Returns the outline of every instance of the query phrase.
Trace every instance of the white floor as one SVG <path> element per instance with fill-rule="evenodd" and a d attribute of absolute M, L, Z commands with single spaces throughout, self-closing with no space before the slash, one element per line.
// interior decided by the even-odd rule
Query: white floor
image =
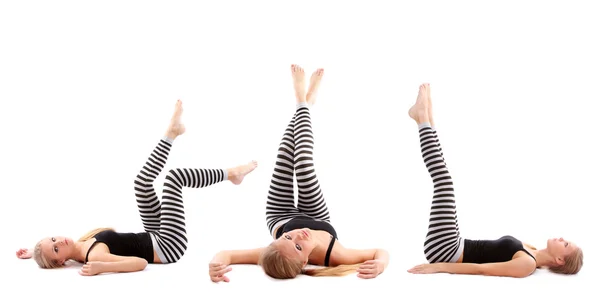
<path fill-rule="evenodd" d="M 268 300 L 321 300 L 331 298 L 352 298 L 386 300 L 426 299 L 463 300 L 598 300 L 597 290 L 593 286 L 597 284 L 597 276 L 591 267 L 576 277 L 562 277 L 541 270 L 528 278 L 522 279 L 438 274 L 434 275 L 414 275 L 406 273 L 401 264 L 392 264 L 387 272 L 372 280 L 363 280 L 351 275 L 339 278 L 313 278 L 304 276 L 288 281 L 273 280 L 265 276 L 258 266 L 236 266 L 230 274 L 231 282 L 215 284 L 209 281 L 206 271 L 207 261 L 191 254 L 179 263 L 171 265 L 151 265 L 143 273 L 115 274 L 92 277 L 82 277 L 77 274 L 78 263 L 72 267 L 53 271 L 40 270 L 31 262 L 8 260 L 5 266 L 9 272 L 5 272 L 5 277 L 10 278 L 3 281 L 2 300 L 11 295 L 16 299 L 30 300 L 34 299 L 53 300 L 103 300 L 109 299 L 156 300 L 174 299 L 189 300 L 238 300 L 242 298 Z"/>

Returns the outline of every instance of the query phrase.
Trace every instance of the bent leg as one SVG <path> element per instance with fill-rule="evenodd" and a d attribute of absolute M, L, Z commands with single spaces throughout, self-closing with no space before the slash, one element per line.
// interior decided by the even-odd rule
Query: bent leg
<path fill-rule="evenodd" d="M 134 180 L 134 187 L 138 210 L 140 214 L 143 226 L 145 232 L 156 232 L 160 230 L 161 210 L 161 204 L 156 193 L 153 185 L 154 181 L 166 164 L 173 140 L 166 138 L 161 139 Z"/>
<path fill-rule="evenodd" d="M 165 179 L 163 190 L 161 210 L 160 229 L 155 237 L 158 247 L 156 251 L 162 263 L 172 263 L 178 261 L 184 254 L 187 248 L 187 237 L 185 219 L 185 213 L 183 199 L 183 187 L 196 188 L 203 188 L 223 181 L 227 179 L 227 170 L 223 169 L 178 168 L 170 170 Z"/>
<path fill-rule="evenodd" d="M 159 142 L 134 180 L 134 187 L 138 210 L 140 214 L 143 226 L 145 231 L 151 233 L 160 231 L 161 209 L 161 203 L 154 189 L 153 183 L 164 167 L 167 161 L 169 153 L 174 141 L 177 137 L 185 132 L 185 127 L 180 122 L 180 118 L 183 110 L 182 103 L 179 99 L 175 105 L 175 109 L 164 137 Z"/>

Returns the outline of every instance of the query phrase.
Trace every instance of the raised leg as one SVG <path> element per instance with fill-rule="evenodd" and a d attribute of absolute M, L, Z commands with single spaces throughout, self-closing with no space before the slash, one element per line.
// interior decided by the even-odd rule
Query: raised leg
<path fill-rule="evenodd" d="M 134 180 L 134 187 L 138 210 L 140 214 L 143 226 L 145 232 L 156 232 L 160 230 L 161 210 L 161 204 L 155 191 L 153 184 L 154 181 L 165 165 L 172 145 L 170 140 L 163 137 L 159 142 L 142 168 Z"/>
<path fill-rule="evenodd" d="M 292 218 L 301 215 L 295 205 L 293 181 L 294 173 L 294 154 L 295 150 L 294 133 L 295 115 L 286 128 L 279 146 L 275 166 L 269 188 L 266 206 L 266 219 L 269 232 L 273 235 L 274 231 L 282 224 L 288 221 Z"/>
<path fill-rule="evenodd" d="M 226 169 L 208 169 L 186 168 L 170 169 L 165 179 L 163 190 L 161 210 L 160 229 L 155 237 L 158 247 L 156 251 L 160 258 L 162 263 L 172 263 L 178 261 L 184 254 L 187 248 L 187 236 L 185 220 L 185 214 L 182 191 L 183 187 L 196 188 L 203 188 L 226 180 L 228 176 Z"/>
<path fill-rule="evenodd" d="M 313 157 L 314 142 L 309 108 L 304 103 L 298 106 L 296 114 L 296 121 L 294 131 L 295 135 L 294 138 L 296 147 L 295 152 L 295 169 L 298 186 L 298 209 L 302 212 L 313 218 L 329 222 L 330 217 L 327 205 L 315 172 Z"/>
<path fill-rule="evenodd" d="M 267 225 L 271 234 L 280 226 L 296 216 L 307 216 L 322 220 L 329 221 L 329 213 L 317 180 L 312 160 L 313 138 L 309 112 L 307 106 L 315 103 L 317 91 L 324 71 L 318 68 L 311 76 L 308 92 L 305 94 L 305 84 L 304 71 L 299 65 L 292 65 L 291 69 L 297 105 L 297 109 L 295 114 L 285 131 L 279 147 L 276 164 L 269 191 L 266 208 L 266 215 Z M 295 204 L 293 181 L 294 174 L 298 182 L 299 199 L 297 208 Z"/>
<path fill-rule="evenodd" d="M 186 129 L 180 121 L 182 110 L 182 103 L 178 101 L 175 108 L 175 112 L 164 138 L 159 143 L 134 181 L 137 202 L 145 231 L 151 233 L 154 248 L 162 263 L 172 263 L 178 261 L 183 255 L 187 247 L 187 237 L 185 221 L 185 214 L 182 191 L 183 187 L 196 188 L 203 188 L 227 180 L 235 184 L 241 184 L 245 176 L 256 168 L 257 164 L 255 161 L 227 169 L 211 169 L 183 168 L 170 170 L 166 176 L 163 188 L 162 201 L 159 201 L 153 186 L 153 182 L 164 167 L 166 163 L 170 149 L 176 137 L 184 133 Z"/>
<path fill-rule="evenodd" d="M 428 106 L 427 97 L 429 90 L 429 85 L 425 84 L 420 87 L 419 95 L 415 104 L 409 112 L 410 116 L 418 123 L 420 142 L 423 160 L 433 181 L 434 191 L 430 214 L 429 227 L 424 244 L 424 252 L 427 259 L 430 263 L 441 262 L 456 262 L 462 253 L 464 241 L 460 236 L 458 221 L 457 217 L 453 182 L 443 157 L 438 139 L 431 125 L 428 113 Z"/>
<path fill-rule="evenodd" d="M 143 226 L 146 232 L 156 232 L 160 230 L 161 208 L 161 203 L 156 193 L 153 185 L 154 181 L 166 164 L 170 150 L 174 141 L 174 139 L 185 132 L 185 127 L 180 121 L 183 110 L 182 103 L 179 99 L 175 105 L 174 112 L 167 130 L 164 136 L 159 142 L 134 180 L 134 189 L 137 203 Z"/>

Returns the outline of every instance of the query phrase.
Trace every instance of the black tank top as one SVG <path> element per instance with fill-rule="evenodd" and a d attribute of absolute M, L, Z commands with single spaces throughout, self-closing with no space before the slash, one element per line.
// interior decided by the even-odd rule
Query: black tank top
<path fill-rule="evenodd" d="M 524 251 L 535 260 L 535 257 L 524 248 L 521 241 L 511 236 L 506 235 L 496 240 L 474 240 L 464 239 L 463 263 L 483 263 L 504 262 L 512 260 L 514 254 L 520 251 Z"/>
<path fill-rule="evenodd" d="M 121 233 L 109 230 L 108 230 L 97 233 L 94 237 L 96 240 L 89 248 L 84 261 L 87 262 L 89 253 L 97 243 L 103 243 L 107 245 L 111 254 L 122 256 L 133 256 L 142 258 L 147 260 L 148 263 L 153 263 L 154 259 L 154 251 L 152 241 L 149 233 L 145 232 L 137 233 Z"/>
<path fill-rule="evenodd" d="M 337 239 L 337 234 L 335 230 L 332 225 L 327 222 L 322 221 L 318 221 L 309 217 L 295 217 L 279 228 L 276 233 L 276 240 L 285 232 L 297 229 L 308 228 L 312 230 L 322 230 L 328 232 L 331 236 L 331 241 L 326 252 L 326 254 L 324 262 L 324 266 L 329 266 L 329 260 L 332 249 L 336 239 Z"/>

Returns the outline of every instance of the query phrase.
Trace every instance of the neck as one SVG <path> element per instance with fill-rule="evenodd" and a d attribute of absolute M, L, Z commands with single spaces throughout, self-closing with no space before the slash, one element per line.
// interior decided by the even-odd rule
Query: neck
<path fill-rule="evenodd" d="M 310 230 L 316 245 L 312 252 L 311 251 L 311 255 L 316 253 L 319 252 L 325 253 L 329 245 L 330 241 L 330 234 L 326 232 L 322 231 L 318 231 Z"/>
<path fill-rule="evenodd" d="M 534 250 L 533 256 L 534 255 L 537 263 L 537 267 L 546 267 L 550 266 L 554 264 L 554 260 L 553 256 L 550 255 L 547 249 L 544 249 L 540 250 Z"/>
<path fill-rule="evenodd" d="M 83 242 L 77 241 L 76 243 L 75 241 L 74 247 L 71 254 L 70 253 L 69 259 L 74 260 L 79 262 L 83 262 L 85 260 L 85 256 L 83 254 L 83 246 L 85 242 Z"/>

